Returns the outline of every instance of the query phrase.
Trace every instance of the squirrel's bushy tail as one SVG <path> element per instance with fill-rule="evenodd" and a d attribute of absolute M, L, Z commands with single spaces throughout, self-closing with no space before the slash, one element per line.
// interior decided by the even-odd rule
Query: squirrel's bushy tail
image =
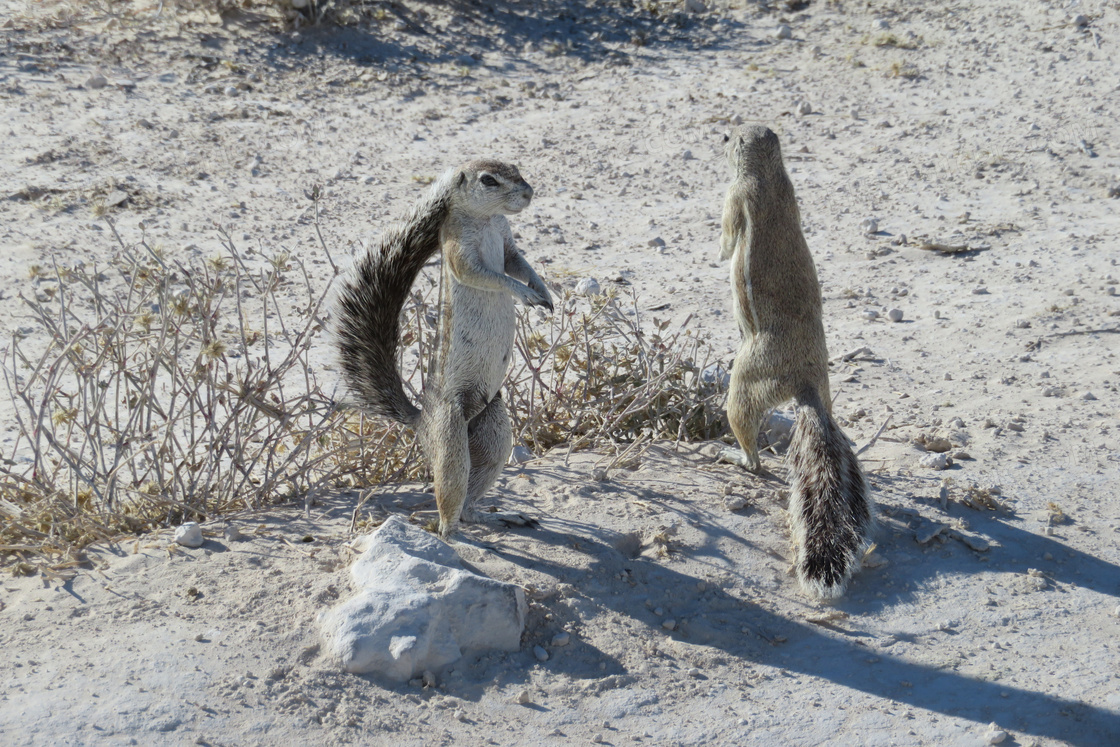
<path fill-rule="evenodd" d="M 802 586 L 820 598 L 833 599 L 842 594 L 852 573 L 858 569 L 862 554 L 867 547 L 872 515 L 867 486 L 858 461 L 841 429 L 830 415 L 814 389 L 808 388 L 796 397 L 797 411 L 789 452 L 792 475 L 789 511 L 794 537 L 799 546 L 796 571 Z"/>
<path fill-rule="evenodd" d="M 364 410 L 372 414 L 385 416 L 408 425 L 416 425 L 421 411 L 405 394 L 397 362 L 400 332 L 400 312 L 422 267 L 440 250 L 439 234 L 441 225 L 447 215 L 454 171 L 449 171 L 439 178 L 403 220 L 391 227 L 377 244 L 357 256 L 352 267 L 339 281 L 340 285 L 332 311 L 335 344 L 338 350 L 345 382 Z"/>

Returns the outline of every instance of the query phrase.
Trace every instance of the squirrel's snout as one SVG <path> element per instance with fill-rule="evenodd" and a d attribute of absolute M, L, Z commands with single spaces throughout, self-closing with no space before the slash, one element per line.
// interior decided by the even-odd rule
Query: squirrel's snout
<path fill-rule="evenodd" d="M 532 187 L 525 182 L 522 192 L 524 197 L 527 202 L 531 200 L 534 194 L 534 191 Z"/>

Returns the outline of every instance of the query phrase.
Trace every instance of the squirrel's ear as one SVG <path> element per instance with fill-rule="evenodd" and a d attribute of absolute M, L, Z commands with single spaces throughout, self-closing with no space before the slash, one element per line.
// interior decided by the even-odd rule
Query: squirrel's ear
<path fill-rule="evenodd" d="M 462 187 L 466 180 L 466 175 L 464 172 L 460 172 L 459 177 L 456 183 L 456 187 Z"/>

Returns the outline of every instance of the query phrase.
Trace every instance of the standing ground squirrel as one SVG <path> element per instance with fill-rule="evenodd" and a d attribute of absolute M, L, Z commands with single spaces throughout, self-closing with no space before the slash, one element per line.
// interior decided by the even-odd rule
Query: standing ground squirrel
<path fill-rule="evenodd" d="M 508 369 L 516 328 L 513 296 L 524 304 L 553 308 L 547 287 L 516 249 L 506 215 L 521 212 L 529 203 L 534 192 L 514 166 L 494 161 L 473 161 L 443 174 L 404 220 L 392 227 L 376 247 L 356 258 L 353 268 L 342 278 L 333 310 L 335 340 L 346 382 L 365 410 L 416 428 L 422 448 L 431 462 L 441 534 L 446 537 L 461 520 L 526 525 L 534 522 L 519 514 L 484 513 L 474 510 L 473 502 L 495 482 L 512 449 L 512 430 L 500 389 Z M 436 369 L 426 383 L 421 410 L 408 400 L 397 366 L 401 310 L 423 265 L 442 248 L 443 267 Z"/>
<path fill-rule="evenodd" d="M 726 450 L 721 456 L 755 472 L 761 469 L 756 441 L 764 415 L 773 407 L 792 398 L 797 410 L 789 452 L 792 474 L 789 513 L 793 537 L 798 546 L 797 576 L 806 590 L 824 599 L 841 596 L 866 547 L 873 517 L 867 487 L 857 459 L 841 429 L 832 417 L 821 296 L 814 264 L 800 227 L 800 218 L 793 186 L 784 168 L 777 136 L 764 126 L 743 126 L 734 131 L 728 144 L 728 157 L 734 178 L 728 190 L 722 219 L 721 259 L 731 259 L 731 286 L 742 343 L 733 365 L 727 409 L 731 426 L 743 451 Z"/>

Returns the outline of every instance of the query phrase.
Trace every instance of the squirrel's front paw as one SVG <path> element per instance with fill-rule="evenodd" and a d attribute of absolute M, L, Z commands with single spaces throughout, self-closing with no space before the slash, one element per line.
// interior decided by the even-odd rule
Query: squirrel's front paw
<path fill-rule="evenodd" d="M 551 300 L 546 291 L 543 293 L 535 289 L 526 286 L 519 293 L 519 298 L 523 305 L 527 307 L 532 306 L 542 306 L 547 307 L 552 312 L 553 306 Z"/>
<path fill-rule="evenodd" d="M 548 291 L 545 287 L 533 283 L 530 288 L 542 296 L 543 302 L 537 305 L 546 307 L 550 312 L 554 312 L 554 308 L 550 293 Z"/>

